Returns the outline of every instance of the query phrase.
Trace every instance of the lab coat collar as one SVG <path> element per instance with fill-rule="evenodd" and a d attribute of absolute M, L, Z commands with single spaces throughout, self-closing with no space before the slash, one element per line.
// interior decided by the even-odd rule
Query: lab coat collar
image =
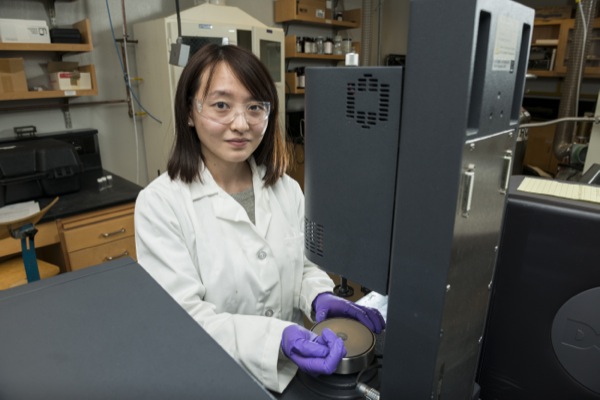
<path fill-rule="evenodd" d="M 195 179 L 190 185 L 190 191 L 193 202 L 207 196 L 215 195 L 223 190 L 218 186 L 209 170 L 205 166 L 203 162 L 200 167 L 201 169 L 200 174 L 201 180 Z"/>
<path fill-rule="evenodd" d="M 209 170 L 205 166 L 203 162 L 200 167 L 201 168 L 200 175 L 201 181 L 197 179 L 190 184 L 190 191 L 192 200 L 198 200 L 204 197 L 218 194 L 220 192 L 224 192 L 222 188 L 217 184 Z M 258 167 L 253 157 L 249 158 L 249 163 L 252 173 L 253 185 L 256 196 L 257 189 L 264 189 L 264 183 L 262 179 L 266 173 L 266 169 L 263 165 Z"/>
<path fill-rule="evenodd" d="M 263 166 L 257 166 L 254 158 L 250 158 L 249 163 L 252 171 L 253 181 L 253 186 L 255 198 L 255 225 L 261 236 L 266 237 L 272 215 L 269 194 L 269 189 L 266 188 L 264 184 L 263 178 L 266 172 L 266 168 Z"/>
<path fill-rule="evenodd" d="M 265 237 L 271 220 L 271 216 L 269 194 L 269 190 L 265 187 L 263 179 L 267 169 L 263 166 L 258 166 L 252 156 L 249 162 L 252 173 L 253 187 L 255 198 L 255 214 L 256 228 L 263 237 Z M 216 182 L 208 169 L 202 164 L 202 169 L 200 174 L 202 182 L 196 180 L 190 184 L 190 192 L 193 202 L 209 196 L 229 196 Z M 246 220 L 250 223 L 248 216 L 242 208 L 236 203 L 232 201 L 219 201 L 215 207 L 216 216 L 220 218 L 237 221 Z"/>

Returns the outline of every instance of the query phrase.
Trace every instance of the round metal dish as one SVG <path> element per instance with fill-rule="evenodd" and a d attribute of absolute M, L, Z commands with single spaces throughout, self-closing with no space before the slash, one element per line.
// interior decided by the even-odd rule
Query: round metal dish
<path fill-rule="evenodd" d="M 365 326 L 361 323 L 355 320 L 346 318 L 331 318 L 323 321 L 313 326 L 312 331 L 320 336 L 323 329 L 327 328 L 331 330 L 339 337 L 343 339 L 347 354 L 341 361 L 334 373 L 343 375 L 356 373 L 362 370 L 371 364 L 375 356 L 374 352 L 376 339 L 374 334 Z"/>

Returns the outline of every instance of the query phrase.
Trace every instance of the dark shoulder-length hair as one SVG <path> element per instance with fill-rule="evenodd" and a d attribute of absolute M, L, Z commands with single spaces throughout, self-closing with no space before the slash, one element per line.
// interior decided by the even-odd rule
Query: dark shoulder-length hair
<path fill-rule="evenodd" d="M 194 98 L 200 87 L 202 76 L 207 75 L 206 95 L 210 87 L 215 67 L 221 63 L 225 63 L 255 100 L 271 102 L 271 110 L 263 139 L 253 154 L 257 165 L 265 165 L 266 173 L 263 179 L 266 186 L 272 185 L 285 173 L 288 162 L 288 154 L 278 115 L 279 101 L 275 85 L 268 70 L 258 58 L 248 50 L 232 45 L 220 46 L 212 43 L 204 46 L 191 57 L 183 70 L 178 83 L 174 102 L 175 122 L 175 142 L 167 166 L 170 179 L 180 179 L 188 184 L 199 178 L 202 166 L 201 144 L 194 127 L 188 124 L 193 111 Z"/>

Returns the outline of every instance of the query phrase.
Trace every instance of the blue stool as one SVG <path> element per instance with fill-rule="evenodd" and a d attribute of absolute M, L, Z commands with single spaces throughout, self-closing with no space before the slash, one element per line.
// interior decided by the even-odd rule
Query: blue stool
<path fill-rule="evenodd" d="M 57 197 L 41 210 L 31 215 L 8 222 L 3 222 L 0 234 L 0 238 L 8 237 L 9 235 L 14 238 L 21 240 L 22 257 L 28 283 L 40 280 L 40 274 L 36 255 L 34 238 L 38 230 L 34 226 L 60 198 Z"/>
<path fill-rule="evenodd" d="M 28 283 L 39 280 L 40 277 L 35 249 L 34 237 L 37 231 L 33 223 L 27 223 L 16 229 L 11 229 L 10 233 L 12 237 L 21 240 L 22 256 L 23 260 Z"/>

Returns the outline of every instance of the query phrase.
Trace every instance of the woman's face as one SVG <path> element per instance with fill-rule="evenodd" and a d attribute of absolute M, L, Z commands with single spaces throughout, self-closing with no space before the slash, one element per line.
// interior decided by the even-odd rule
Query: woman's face
<path fill-rule="evenodd" d="M 191 120 L 201 143 L 203 159 L 207 166 L 216 165 L 232 164 L 244 162 L 250 157 L 261 142 L 268 123 L 268 118 L 258 123 L 249 124 L 246 117 L 259 109 L 254 102 L 261 101 L 265 99 L 255 99 L 234 75 L 227 64 L 221 62 L 215 68 L 211 84 L 206 97 L 202 98 L 205 92 L 206 82 L 206 74 L 202 77 L 199 89 L 196 94 L 192 109 Z M 197 107 L 200 101 L 201 106 Z"/>

